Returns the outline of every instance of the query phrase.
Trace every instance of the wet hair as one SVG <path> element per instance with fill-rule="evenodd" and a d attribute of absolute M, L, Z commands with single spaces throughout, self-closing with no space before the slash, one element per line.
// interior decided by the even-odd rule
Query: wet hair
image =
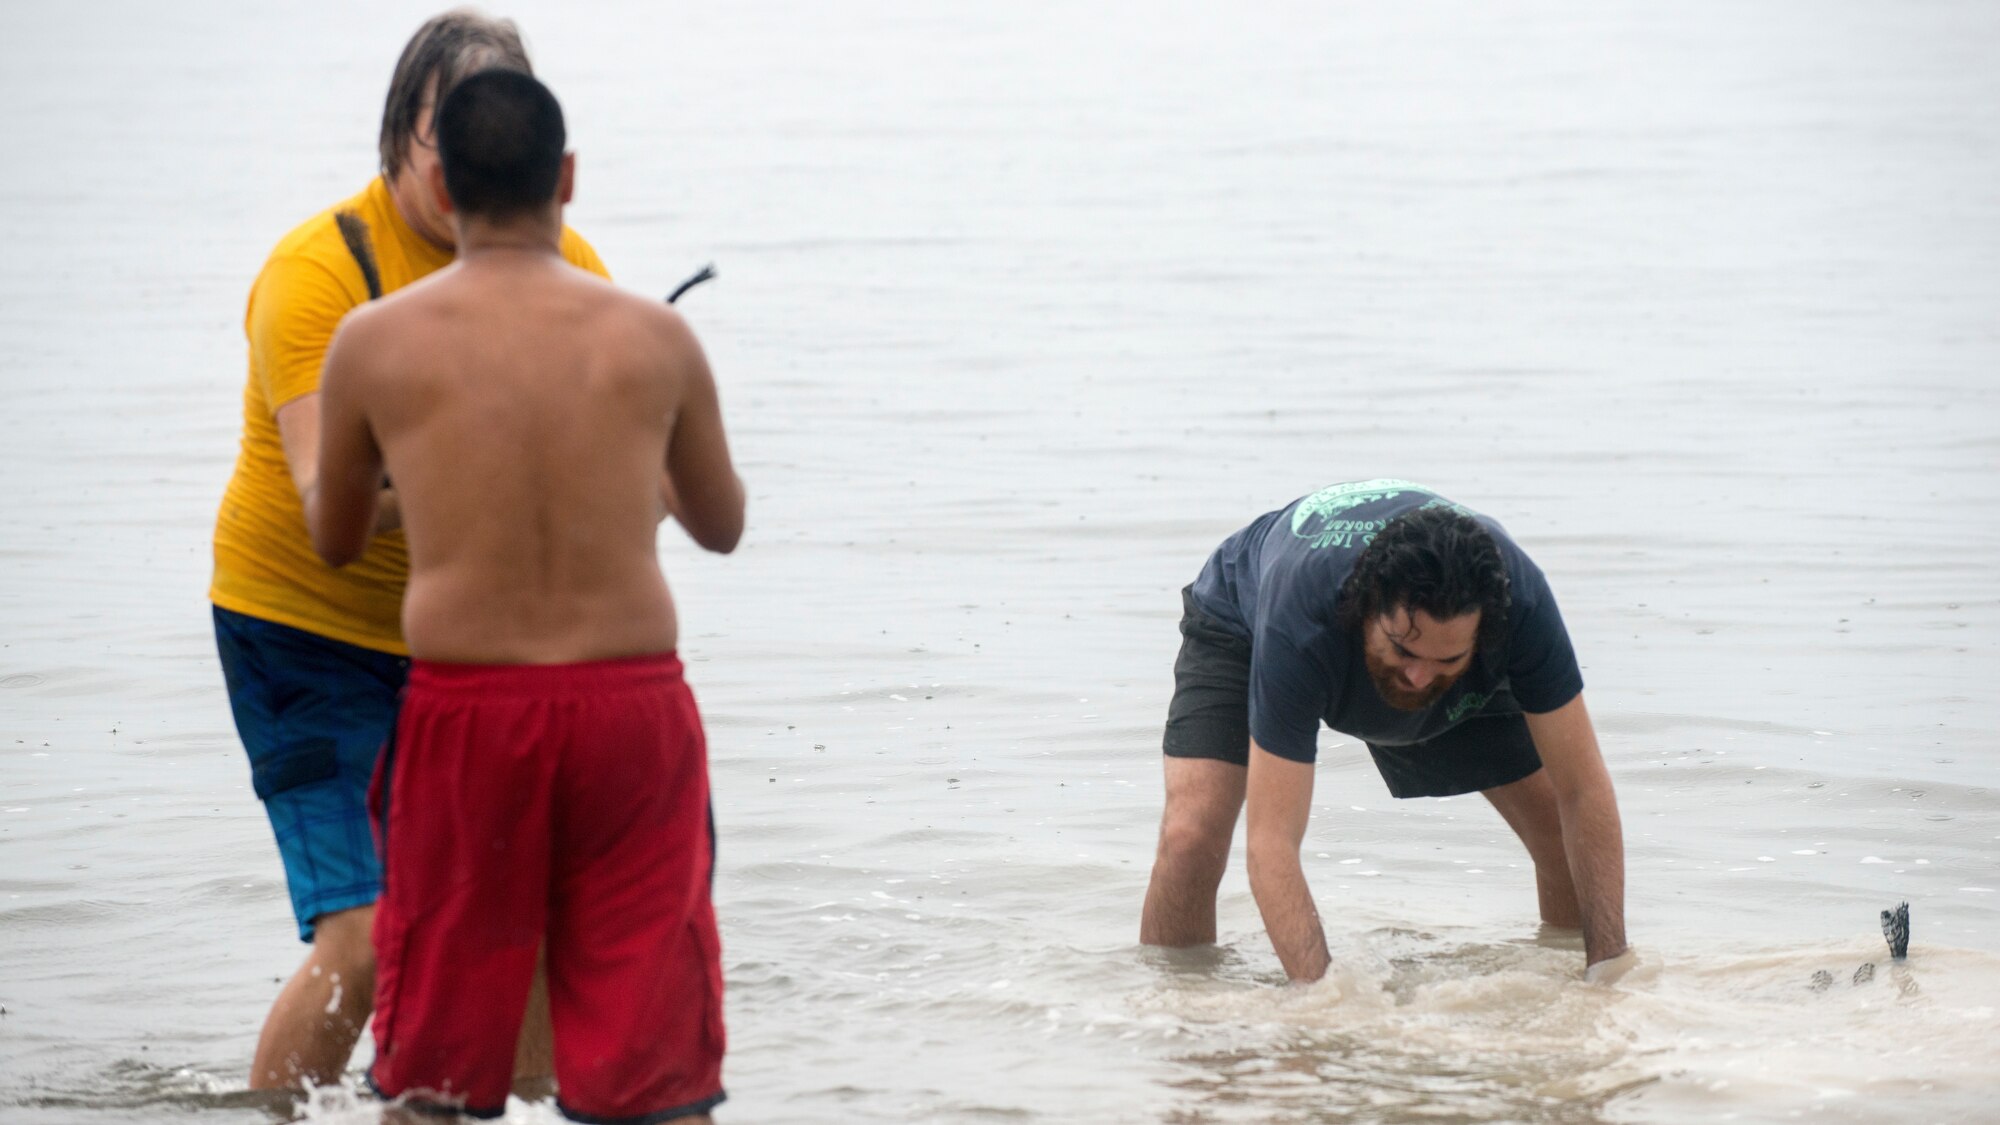
<path fill-rule="evenodd" d="M 1452 506 L 1427 506 L 1394 519 L 1365 547 L 1339 592 L 1339 617 L 1342 625 L 1359 635 L 1369 621 L 1397 610 L 1421 611 L 1438 620 L 1448 620 L 1476 610 L 1480 612 L 1476 646 L 1484 653 L 1496 652 L 1505 641 L 1510 595 L 1506 564 L 1492 535 L 1473 518 Z"/>
<path fill-rule="evenodd" d="M 421 26 L 404 49 L 393 74 L 384 107 L 378 145 L 381 168 L 385 178 L 393 179 L 402 167 L 409 142 L 416 137 L 417 124 L 427 95 L 435 95 L 434 111 L 464 76 L 484 69 L 504 68 L 532 74 L 532 68 L 516 25 L 509 20 L 491 18 L 469 8 L 458 8 L 434 17 Z"/>
<path fill-rule="evenodd" d="M 560 177 L 567 134 L 560 105 L 550 91 L 534 77 L 514 70 L 494 69 L 479 72 L 461 81 L 445 99 L 437 115 L 437 137 L 446 188 L 455 208 L 464 216 L 504 217 L 543 207 L 555 196 Z"/>

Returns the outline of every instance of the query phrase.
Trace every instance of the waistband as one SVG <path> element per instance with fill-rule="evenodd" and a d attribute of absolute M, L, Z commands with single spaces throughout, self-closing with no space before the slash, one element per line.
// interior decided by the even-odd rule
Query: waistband
<path fill-rule="evenodd" d="M 683 665 L 675 652 L 671 652 L 562 664 L 480 664 L 411 660 L 408 682 L 411 691 L 473 695 L 546 696 L 669 687 L 683 682 Z"/>

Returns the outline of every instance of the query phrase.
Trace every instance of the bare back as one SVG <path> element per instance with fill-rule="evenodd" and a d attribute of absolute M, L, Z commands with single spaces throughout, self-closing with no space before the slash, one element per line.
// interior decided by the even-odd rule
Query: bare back
<path fill-rule="evenodd" d="M 711 375 L 693 334 L 669 307 L 625 293 L 549 253 L 510 248 L 483 252 L 357 314 L 341 341 L 343 386 L 394 482 L 408 539 L 411 570 L 403 611 L 404 632 L 414 657 L 474 663 L 559 663 L 670 651 L 677 645 L 677 615 L 657 558 L 656 528 L 673 495 L 680 494 L 683 520 L 702 545 L 728 551 L 741 531 L 742 491 L 728 460 Z"/>

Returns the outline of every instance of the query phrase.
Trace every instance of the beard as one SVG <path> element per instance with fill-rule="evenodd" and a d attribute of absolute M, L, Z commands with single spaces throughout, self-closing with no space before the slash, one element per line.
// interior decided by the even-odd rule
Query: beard
<path fill-rule="evenodd" d="M 1405 685 L 1397 671 L 1381 661 L 1364 647 L 1364 661 L 1368 675 L 1380 697 L 1392 708 L 1406 712 L 1421 711 L 1436 703 L 1458 682 L 1464 672 L 1447 677 L 1439 676 L 1422 690 L 1412 689 Z"/>

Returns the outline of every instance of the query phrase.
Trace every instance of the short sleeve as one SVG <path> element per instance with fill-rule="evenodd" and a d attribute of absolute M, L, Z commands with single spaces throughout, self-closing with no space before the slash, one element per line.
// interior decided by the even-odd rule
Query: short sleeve
<path fill-rule="evenodd" d="M 1328 703 L 1329 682 L 1327 670 L 1294 643 L 1283 631 L 1261 623 L 1253 635 L 1248 710 L 1251 737 L 1262 749 L 1288 760 L 1310 763 L 1316 759 L 1318 729 Z"/>
<path fill-rule="evenodd" d="M 1583 683 L 1573 647 L 1552 592 L 1540 570 L 1526 560 L 1515 577 L 1506 656 L 1507 673 L 1514 696 L 1525 712 L 1541 714 L 1556 710 L 1571 701 L 1582 691 Z"/>
<path fill-rule="evenodd" d="M 593 273 L 607 280 L 612 279 L 608 270 L 591 245 L 580 234 L 565 226 L 561 239 L 561 252 L 566 261 L 573 265 Z"/>
<path fill-rule="evenodd" d="M 253 287 L 246 324 L 253 374 L 272 412 L 288 402 L 318 390 L 325 354 L 340 320 L 359 303 L 353 294 L 327 267 L 303 257 L 285 255 L 270 260 Z"/>

